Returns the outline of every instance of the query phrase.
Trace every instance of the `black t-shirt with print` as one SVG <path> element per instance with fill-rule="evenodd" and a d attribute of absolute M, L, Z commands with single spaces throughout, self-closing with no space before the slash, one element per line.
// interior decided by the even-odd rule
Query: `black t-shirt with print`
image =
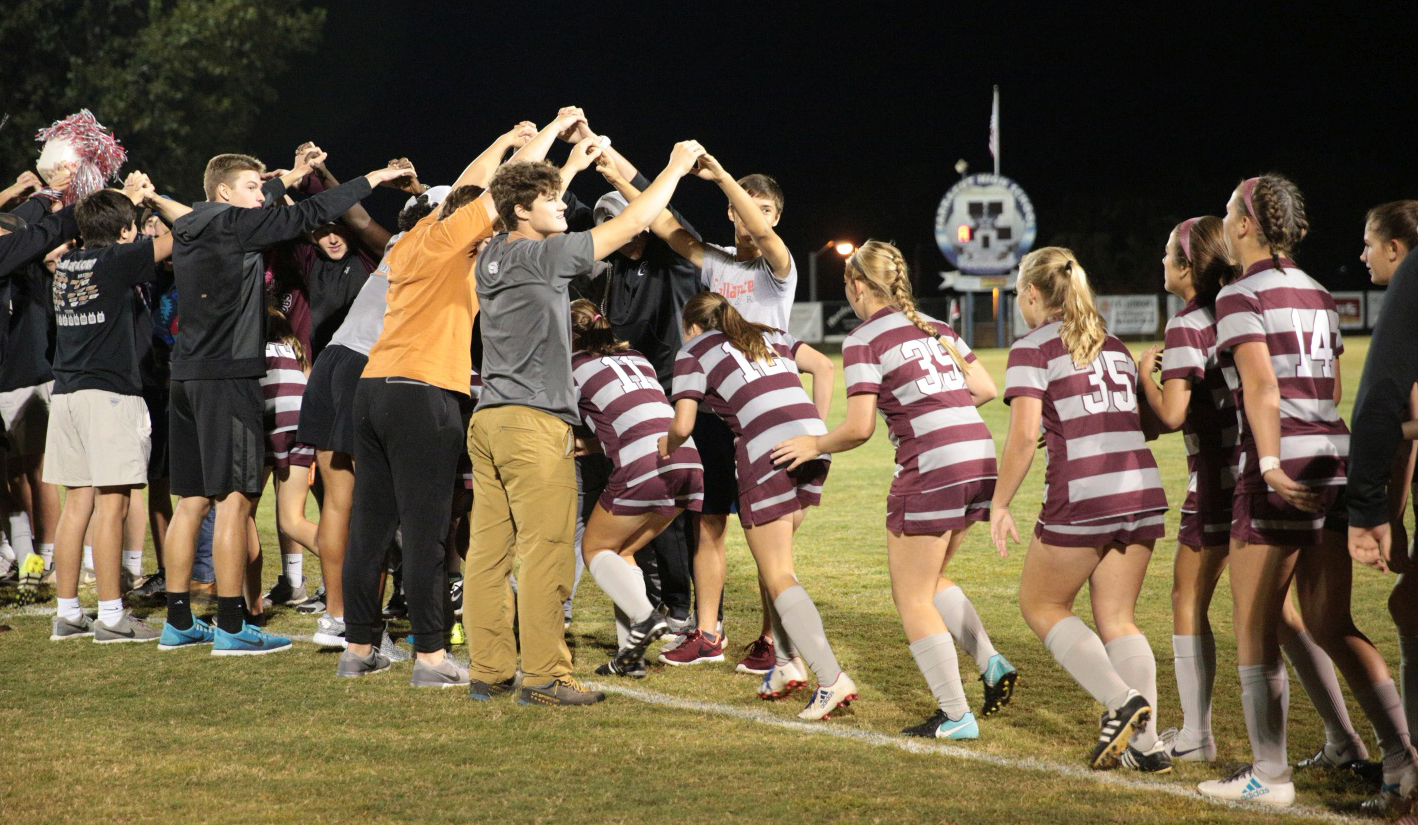
<path fill-rule="evenodd" d="M 53 299 L 58 337 L 54 365 L 56 395 L 84 389 L 97 389 L 125 395 L 141 395 L 142 387 L 136 343 L 133 286 L 155 280 L 152 242 L 145 239 L 131 243 L 74 251 L 60 260 L 54 276 Z"/>

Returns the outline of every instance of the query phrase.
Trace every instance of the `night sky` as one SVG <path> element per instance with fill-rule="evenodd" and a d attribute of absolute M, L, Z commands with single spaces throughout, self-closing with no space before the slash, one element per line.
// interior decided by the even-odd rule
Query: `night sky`
<path fill-rule="evenodd" d="M 933 272 L 948 267 L 933 243 L 932 224 L 939 198 L 959 178 L 952 167 L 963 157 L 975 172 L 991 171 L 987 142 L 991 87 L 998 83 L 1002 97 L 1002 171 L 1028 190 L 1039 215 L 1039 247 L 1063 230 L 1121 231 L 1120 210 L 1145 209 L 1170 222 L 1205 213 L 1220 215 L 1235 183 L 1263 170 L 1293 177 L 1306 195 L 1312 230 L 1295 257 L 1330 289 L 1362 288 L 1368 279 L 1357 259 L 1364 210 L 1381 202 L 1418 195 L 1412 3 L 1325 4 L 1327 12 L 1301 15 L 1297 4 L 1164 4 L 1168 12 L 1138 10 L 1151 4 L 939 3 L 833 5 L 628 3 L 382 3 L 332 2 L 321 51 L 298 59 L 279 85 L 282 96 L 245 147 L 273 166 L 288 166 L 294 146 L 310 138 L 330 152 L 329 165 L 342 178 L 362 173 L 397 155 L 412 158 L 426 183 L 447 183 L 499 133 L 523 118 L 544 125 L 562 104 L 583 106 L 592 125 L 652 178 L 677 140 L 697 138 L 736 176 L 765 171 L 782 183 L 788 200 L 780 230 L 806 277 L 808 253 L 833 238 L 895 240 L 934 288 Z M 732 240 L 721 193 L 710 183 L 686 178 L 674 200 L 712 241 Z M 1156 255 L 1137 267 L 1135 291 L 1160 290 L 1164 230 L 1155 237 Z M 590 171 L 572 189 L 591 201 L 608 188 Z M 385 192 L 371 204 L 377 217 L 390 217 L 399 199 Z M 823 283 L 840 289 L 841 265 L 823 257 Z"/>

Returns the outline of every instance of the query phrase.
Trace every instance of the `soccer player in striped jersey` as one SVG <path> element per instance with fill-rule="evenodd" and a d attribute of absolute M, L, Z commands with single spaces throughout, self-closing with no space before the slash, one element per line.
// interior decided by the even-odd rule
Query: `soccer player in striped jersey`
<path fill-rule="evenodd" d="M 1156 540 L 1163 535 L 1166 498 L 1155 462 L 1145 442 L 1138 411 L 1136 366 L 1126 346 L 1105 331 L 1083 269 L 1070 250 L 1048 246 L 1023 258 L 1016 288 L 1021 313 L 1033 331 L 1015 343 L 1009 353 L 1004 400 L 1011 405 L 1009 429 L 991 508 L 991 537 L 1001 556 L 1006 556 L 1006 537 L 1020 541 L 1009 506 L 1028 472 L 1042 425 L 1047 454 L 1044 501 L 1024 563 L 1019 600 L 1024 619 L 1067 673 L 1107 709 L 1089 764 L 1097 770 L 1123 764 L 1147 772 L 1169 772 L 1171 760 L 1155 733 L 1156 665 L 1151 648 L 1135 622 L 1135 607 Z M 1075 597 L 1088 584 L 1097 634 L 1072 612 Z"/>
<path fill-rule="evenodd" d="M 1199 790 L 1209 796 L 1284 806 L 1293 803 L 1294 791 L 1286 753 L 1287 675 L 1279 654 L 1281 608 L 1294 577 L 1302 611 L 1317 640 L 1346 679 L 1374 729 L 1383 753 L 1383 794 L 1366 807 L 1408 806 L 1418 790 L 1418 772 L 1399 695 L 1380 654 L 1355 626 L 1350 615 L 1352 564 L 1347 552 L 1342 499 L 1349 434 L 1337 411 L 1341 386 L 1338 356 L 1343 351 L 1334 301 L 1325 289 L 1287 258 L 1308 230 L 1302 194 L 1292 182 L 1276 174 L 1246 179 L 1231 195 L 1222 227 L 1228 248 L 1243 273 L 1219 292 L 1216 305 L 1218 348 L 1224 364 L 1234 364 L 1235 378 L 1228 377 L 1242 413 L 1239 474 L 1233 510 L 1231 576 L 1243 707 L 1255 762 L 1227 778 L 1200 783 Z"/>
<path fill-rule="evenodd" d="M 793 573 L 792 541 L 808 506 L 818 505 L 828 469 L 827 459 L 814 459 L 790 471 L 773 466 L 772 449 L 792 436 L 827 434 L 820 410 L 803 389 L 795 362 L 811 364 L 818 353 L 799 343 L 791 349 L 780 332 L 745 320 L 721 294 L 703 291 L 686 303 L 682 315 L 686 341 L 677 358 L 672 388 L 676 415 L 659 453 L 666 459 L 690 438 L 701 402 L 726 422 L 735 435 L 735 466 L 738 485 L 738 510 L 747 543 L 757 565 L 761 584 L 772 600 L 770 616 L 775 637 L 775 664 L 757 691 L 763 699 L 781 698 L 806 682 L 799 656 L 818 679 L 818 688 L 799 718 L 816 721 L 857 698 L 856 684 L 840 667 L 827 639 L 818 610 Z M 830 388 L 814 374 L 814 395 Z M 683 644 L 700 644 L 703 633 L 696 630 Z M 696 563 L 696 589 L 703 595 Z"/>
<path fill-rule="evenodd" d="M 619 650 L 615 657 L 596 671 L 601 675 L 645 676 L 644 649 L 668 630 L 667 613 L 649 603 L 644 577 L 633 556 L 685 510 L 698 512 L 703 500 L 703 471 L 698 452 L 691 439 L 666 459 L 659 455 L 659 440 L 667 435 L 674 413 L 648 359 L 616 338 L 610 323 L 589 299 L 572 302 L 572 375 L 581 416 L 592 429 L 614 468 L 585 526 L 581 550 L 588 570 L 616 605 Z"/>
<path fill-rule="evenodd" d="M 1187 301 L 1184 309 L 1167 324 L 1164 350 L 1152 346 L 1141 359 L 1142 388 L 1162 432 L 1184 431 L 1190 482 L 1181 515 L 1172 591 L 1174 664 L 1184 725 L 1161 733 L 1173 760 L 1212 762 L 1217 754 L 1211 731 L 1211 701 L 1215 675 L 1215 646 L 1207 613 L 1228 554 L 1239 436 L 1236 407 L 1216 350 L 1215 303 L 1217 292 L 1238 274 L 1228 255 L 1219 217 L 1207 216 L 1183 221 L 1169 235 L 1163 260 L 1165 290 Z M 1306 633 L 1300 616 L 1287 598 L 1284 602 L 1282 646 L 1325 725 L 1327 742 L 1316 755 L 1300 765 L 1342 765 L 1367 758 L 1367 751 L 1351 724 L 1331 661 Z M 1160 360 L 1161 388 L 1150 379 Z"/>
<path fill-rule="evenodd" d="M 309 491 L 309 471 L 315 460 L 315 448 L 296 442 L 302 400 L 310 367 L 305 349 L 282 312 L 274 307 L 267 307 L 268 339 L 265 351 L 267 373 L 260 380 L 264 398 L 264 424 L 266 437 L 265 478 L 275 476 L 276 520 L 283 568 L 276 584 L 264 598 L 260 598 L 260 557 L 253 562 L 247 584 L 248 598 L 255 596 L 252 612 L 261 613 L 266 603 L 292 605 L 304 602 L 308 595 L 304 584 L 302 547 L 318 557 L 316 538 L 317 526 L 305 517 L 305 506 Z"/>
<path fill-rule="evenodd" d="M 862 323 L 842 345 L 848 397 L 847 418 L 841 426 L 824 436 L 803 435 L 784 442 L 773 451 L 774 460 L 791 471 L 803 462 L 861 446 L 873 436 L 877 411 L 885 417 L 896 450 L 896 467 L 887 501 L 887 554 L 893 594 L 912 654 L 940 708 L 925 722 L 902 731 L 908 735 L 952 739 L 977 739 L 980 731 L 964 695 L 954 646 L 956 641 L 975 659 L 985 686 L 984 717 L 999 711 L 1009 701 L 1018 673 L 993 647 L 971 602 L 943 572 L 974 521 L 985 521 L 997 474 L 993 438 L 975 408 L 998 396 L 994 381 L 949 325 L 917 313 L 903 256 L 893 245 L 868 240 L 846 264 L 846 297 Z"/>

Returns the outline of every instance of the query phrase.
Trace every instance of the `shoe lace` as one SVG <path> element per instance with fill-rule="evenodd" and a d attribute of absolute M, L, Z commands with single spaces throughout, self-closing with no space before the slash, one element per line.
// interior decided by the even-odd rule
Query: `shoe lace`
<path fill-rule="evenodd" d="M 570 676 L 566 676 L 558 680 L 561 684 L 576 692 L 588 692 L 586 688 L 577 680 Z"/>
<path fill-rule="evenodd" d="M 1253 772 L 1254 768 L 1254 764 L 1248 764 L 1241 767 L 1223 781 L 1228 783 L 1246 780 Z"/>

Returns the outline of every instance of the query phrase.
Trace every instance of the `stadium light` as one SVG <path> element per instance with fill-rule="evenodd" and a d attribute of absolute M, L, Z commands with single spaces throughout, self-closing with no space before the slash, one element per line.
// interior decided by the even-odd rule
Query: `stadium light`
<path fill-rule="evenodd" d="M 834 250 L 841 256 L 845 258 L 855 250 L 855 245 L 851 242 L 830 240 L 809 256 L 809 300 L 815 303 L 818 299 L 818 261 L 820 256 L 829 250 Z"/>

